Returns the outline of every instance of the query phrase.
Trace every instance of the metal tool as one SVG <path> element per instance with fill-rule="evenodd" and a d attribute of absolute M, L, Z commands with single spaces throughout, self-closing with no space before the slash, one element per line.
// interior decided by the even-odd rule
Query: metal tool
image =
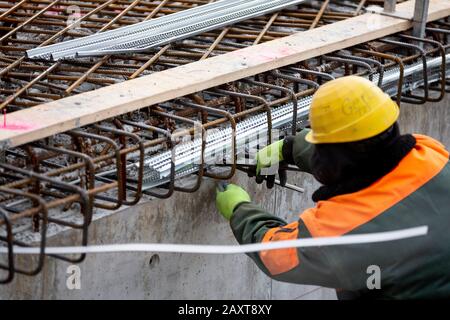
<path fill-rule="evenodd" d="M 305 189 L 294 185 L 292 184 L 287 183 L 283 184 L 285 185 L 281 184 L 280 180 L 276 179 L 275 180 L 275 184 L 288 189 L 301 193 L 304 193 L 305 191 Z"/>

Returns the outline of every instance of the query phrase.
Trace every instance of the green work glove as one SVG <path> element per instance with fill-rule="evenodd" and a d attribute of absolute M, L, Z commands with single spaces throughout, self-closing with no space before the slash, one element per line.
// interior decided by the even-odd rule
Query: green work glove
<path fill-rule="evenodd" d="M 244 202 L 251 202 L 251 199 L 248 193 L 242 188 L 234 184 L 230 184 L 225 186 L 223 190 L 220 190 L 218 187 L 216 190 L 216 206 L 218 210 L 225 218 L 225 219 L 230 220 L 236 207 L 240 204 Z"/>
<path fill-rule="evenodd" d="M 275 181 L 275 176 L 276 172 L 269 174 L 260 175 L 263 168 L 269 168 L 277 165 L 278 173 L 281 185 L 285 185 L 287 180 L 286 169 L 286 163 L 284 162 L 283 153 L 284 140 L 280 140 L 267 146 L 258 152 L 256 156 L 256 182 L 259 184 L 266 180 L 266 184 L 269 189 L 274 187 Z"/>
<path fill-rule="evenodd" d="M 282 151 L 284 140 L 280 140 L 267 146 L 258 152 L 256 157 L 257 163 L 256 174 L 259 175 L 262 168 L 268 168 L 279 163 L 283 160 L 283 155 Z"/>

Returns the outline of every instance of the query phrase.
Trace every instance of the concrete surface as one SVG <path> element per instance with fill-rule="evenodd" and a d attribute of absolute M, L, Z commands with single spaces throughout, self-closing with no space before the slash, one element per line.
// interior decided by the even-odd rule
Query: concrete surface
<path fill-rule="evenodd" d="M 243 255 L 221 256 L 185 254 L 105 254 L 89 255 L 84 263 L 80 264 L 81 274 L 81 290 L 69 290 L 66 284 L 68 263 L 48 258 L 44 271 L 36 277 L 17 276 L 12 284 L 0 286 L 0 299 L 133 299 L 317 299 L 336 299 L 334 290 L 310 286 L 295 285 L 272 281 L 256 268 L 250 259 Z M 122 210 L 93 223 L 90 233 L 90 244 L 140 242 L 215 244 L 233 244 L 235 241 L 228 225 L 216 212 L 214 205 L 214 183 L 206 179 L 196 194 L 177 194 L 169 200 L 155 200 Z M 311 176 L 300 174 L 290 177 L 289 182 L 306 188 L 306 194 L 301 194 L 277 187 L 269 191 L 264 186 L 255 184 L 244 175 L 240 174 L 235 177 L 235 182 L 247 188 L 253 199 L 267 209 L 291 221 L 304 209 L 313 205 L 310 198 L 317 185 Z M 420 106 L 403 105 L 400 123 L 404 132 L 413 132 L 431 135 L 450 147 L 450 100 L 447 95 L 446 101 Z M 53 244 L 73 244 L 78 236 L 76 232 L 69 230 L 51 240 Z"/>

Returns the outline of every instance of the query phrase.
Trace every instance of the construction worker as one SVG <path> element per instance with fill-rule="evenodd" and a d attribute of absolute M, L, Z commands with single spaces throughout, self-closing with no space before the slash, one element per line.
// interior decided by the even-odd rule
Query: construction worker
<path fill-rule="evenodd" d="M 261 182 L 261 170 L 281 162 L 297 165 L 301 170 L 312 174 L 322 185 L 312 196 L 316 206 L 301 213 L 298 220 L 289 224 L 282 219 L 269 213 L 251 201 L 249 194 L 238 186 L 230 184 L 224 191 L 217 191 L 216 205 L 221 214 L 228 220 L 239 244 L 246 244 L 303 238 L 328 237 L 390 231 L 426 225 L 429 229 L 426 236 L 387 242 L 363 244 L 281 249 L 249 254 L 260 269 L 275 280 L 336 288 L 339 298 L 367 298 L 398 299 L 441 297 L 450 297 L 450 176 L 449 153 L 439 141 L 423 135 L 400 134 L 398 124 L 399 108 L 391 99 L 369 80 L 353 75 L 331 81 L 321 86 L 313 97 L 310 112 L 311 130 L 307 129 L 268 146 L 257 153 L 257 173 Z M 378 269 L 380 278 L 379 283 L 367 281 Z"/>

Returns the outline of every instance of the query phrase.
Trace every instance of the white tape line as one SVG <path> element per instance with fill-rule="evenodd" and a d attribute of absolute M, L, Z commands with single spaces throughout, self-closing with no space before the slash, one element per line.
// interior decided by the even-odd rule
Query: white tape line
<path fill-rule="evenodd" d="M 417 227 L 395 231 L 353 235 L 348 235 L 337 237 L 327 237 L 292 240 L 242 245 L 203 245 L 181 244 L 124 244 L 102 245 L 94 245 L 83 247 L 48 247 L 44 250 L 46 254 L 70 254 L 93 253 L 143 252 L 191 253 L 206 254 L 235 254 L 257 252 L 268 250 L 280 249 L 298 247 L 306 247 L 327 246 L 357 244 L 382 242 L 398 240 L 426 235 L 428 232 L 428 226 Z M 40 249 L 36 247 L 28 248 L 14 246 L 14 254 L 38 254 Z M 1 247 L 0 253 L 7 253 L 7 248 Z"/>

